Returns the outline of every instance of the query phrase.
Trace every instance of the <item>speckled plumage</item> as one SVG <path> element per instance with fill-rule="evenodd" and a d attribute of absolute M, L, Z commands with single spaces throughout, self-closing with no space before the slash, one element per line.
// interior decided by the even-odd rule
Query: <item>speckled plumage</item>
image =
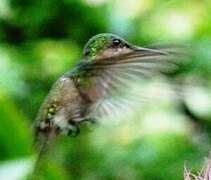
<path fill-rule="evenodd" d="M 110 42 L 107 42 L 111 39 L 107 37 L 110 35 L 106 34 L 99 34 L 101 35 L 97 35 L 92 38 L 88 41 L 86 46 L 85 47 L 84 51 L 85 54 L 89 53 L 87 59 L 90 60 L 94 59 L 97 54 L 99 50 L 101 50 L 106 47 L 106 45 Z"/>

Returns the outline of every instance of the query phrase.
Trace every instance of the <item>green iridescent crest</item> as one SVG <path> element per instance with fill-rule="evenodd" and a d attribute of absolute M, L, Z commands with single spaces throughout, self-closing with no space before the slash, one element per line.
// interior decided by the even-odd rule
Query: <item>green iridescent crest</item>
<path fill-rule="evenodd" d="M 94 59 L 99 51 L 102 50 L 110 45 L 112 41 L 112 38 L 114 38 L 114 35 L 107 33 L 102 33 L 104 34 L 100 34 L 96 36 L 95 36 L 88 41 L 84 49 L 84 55 L 88 57 L 92 60 L 93 59 Z"/>

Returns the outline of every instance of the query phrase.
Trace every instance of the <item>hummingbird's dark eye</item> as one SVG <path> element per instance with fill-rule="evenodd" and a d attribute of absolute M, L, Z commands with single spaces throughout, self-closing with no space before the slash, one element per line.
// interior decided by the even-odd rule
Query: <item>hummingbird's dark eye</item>
<path fill-rule="evenodd" d="M 113 39 L 113 41 L 112 41 L 114 46 L 116 46 L 120 45 L 121 41 L 118 39 Z"/>

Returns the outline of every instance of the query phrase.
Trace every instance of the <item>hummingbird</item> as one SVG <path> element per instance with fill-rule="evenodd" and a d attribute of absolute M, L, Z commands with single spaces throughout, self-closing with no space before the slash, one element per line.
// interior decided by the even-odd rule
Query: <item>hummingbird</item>
<path fill-rule="evenodd" d="M 61 135 L 75 135 L 79 133 L 81 123 L 86 122 L 95 122 L 100 118 L 109 113 L 112 114 L 116 106 L 117 110 L 120 103 L 124 103 L 121 91 L 122 90 L 130 91 L 130 83 L 139 78 L 152 78 L 162 72 L 174 69 L 178 65 L 171 59 L 175 59 L 175 52 L 170 48 L 146 48 L 137 46 L 116 35 L 108 33 L 103 33 L 94 36 L 87 42 L 84 48 L 81 60 L 79 62 L 73 69 L 65 73 L 54 83 L 50 91 L 39 110 L 35 123 L 35 135 L 37 140 L 43 142 L 43 145 Z M 111 100 L 114 94 L 118 97 L 116 101 Z"/>

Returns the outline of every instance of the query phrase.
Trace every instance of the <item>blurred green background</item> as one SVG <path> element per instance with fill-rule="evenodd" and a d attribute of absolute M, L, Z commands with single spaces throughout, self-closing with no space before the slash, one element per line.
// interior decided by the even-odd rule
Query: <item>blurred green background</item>
<path fill-rule="evenodd" d="M 194 49 L 192 59 L 194 63 L 183 71 L 179 76 L 186 84 L 193 83 L 194 85 L 184 89 L 185 95 L 182 101 L 168 99 L 154 102 L 146 105 L 138 110 L 128 119 L 116 122 L 116 121 L 103 122 L 91 132 L 85 128 L 77 138 L 63 137 L 49 155 L 40 173 L 40 179 L 52 180 L 81 179 L 107 179 L 130 180 L 142 179 L 163 180 L 178 180 L 183 178 L 183 169 L 185 163 L 195 171 L 201 167 L 204 158 L 210 152 L 211 132 L 211 15 L 211 0 L 205 0 L 109 0 L 47 0 L 43 1 L 23 0 L 0 0 L 0 144 L 0 179 L 21 179 L 29 172 L 32 165 L 34 154 L 32 150 L 32 139 L 31 127 L 39 107 L 47 94 L 53 82 L 60 76 L 79 62 L 84 45 L 90 37 L 98 33 L 107 32 L 115 33 L 138 45 L 144 46 L 159 43 L 163 44 L 167 43 L 191 45 Z"/>

